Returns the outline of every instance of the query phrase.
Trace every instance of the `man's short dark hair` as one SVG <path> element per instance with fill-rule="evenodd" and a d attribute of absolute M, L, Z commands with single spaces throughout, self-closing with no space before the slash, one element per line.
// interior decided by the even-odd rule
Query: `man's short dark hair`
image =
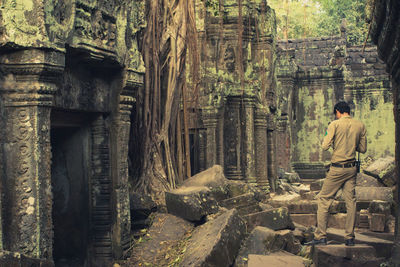
<path fill-rule="evenodd" d="M 350 114 L 350 107 L 346 102 L 342 101 L 340 102 L 338 102 L 334 107 L 333 113 L 335 114 L 337 109 L 341 114 L 346 113 Z"/>

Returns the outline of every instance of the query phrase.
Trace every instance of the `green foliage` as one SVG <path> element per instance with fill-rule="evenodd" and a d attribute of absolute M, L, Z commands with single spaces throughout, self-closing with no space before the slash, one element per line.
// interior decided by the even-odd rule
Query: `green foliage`
<path fill-rule="evenodd" d="M 340 31 L 340 27 L 344 18 L 346 20 L 347 34 L 348 42 L 354 45 L 363 43 L 368 29 L 366 11 L 366 0 L 269 0 L 268 3 L 276 12 L 278 27 L 278 38 L 285 39 L 339 35 Z"/>

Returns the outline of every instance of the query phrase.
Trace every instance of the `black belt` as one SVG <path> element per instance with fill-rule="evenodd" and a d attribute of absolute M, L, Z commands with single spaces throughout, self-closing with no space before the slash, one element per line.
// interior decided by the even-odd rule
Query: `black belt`
<path fill-rule="evenodd" d="M 331 163 L 331 166 L 335 167 L 346 168 L 355 167 L 356 163 L 355 162 L 352 162 L 348 163 L 341 164 L 337 163 Z"/>

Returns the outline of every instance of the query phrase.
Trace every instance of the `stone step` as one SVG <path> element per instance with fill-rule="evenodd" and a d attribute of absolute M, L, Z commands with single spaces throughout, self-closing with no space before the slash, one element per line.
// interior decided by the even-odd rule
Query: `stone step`
<path fill-rule="evenodd" d="M 290 216 L 293 222 L 309 227 L 310 226 L 317 226 L 317 215 L 314 213 L 310 214 L 290 214 Z M 345 213 L 337 213 L 335 214 L 329 214 L 328 219 L 328 227 L 331 227 L 340 229 L 344 229 L 345 227 L 345 223 L 347 214 Z M 355 227 L 360 228 L 369 228 L 369 224 L 368 217 L 364 217 L 368 215 L 357 213 L 356 218 Z"/>
<path fill-rule="evenodd" d="M 226 199 L 220 202 L 220 205 L 227 208 L 228 209 L 236 208 L 246 206 L 250 206 L 258 203 L 253 193 L 247 193 L 238 196 Z"/>
<path fill-rule="evenodd" d="M 375 248 L 371 246 L 363 244 L 357 244 L 354 246 L 346 246 L 343 244 L 338 245 L 315 246 L 313 252 L 313 262 L 316 267 L 323 267 L 327 266 L 334 267 L 348 267 L 352 266 L 361 267 L 369 267 L 378 266 L 386 260 L 383 258 L 377 258 Z"/>
<path fill-rule="evenodd" d="M 317 200 L 299 200 L 301 201 L 292 202 L 286 203 L 288 202 L 271 201 L 268 203 L 272 206 L 277 208 L 279 207 L 286 206 L 288 209 L 290 214 L 317 214 L 318 204 Z M 346 213 L 346 205 L 344 201 L 333 201 L 333 202 L 329 210 L 329 212 L 333 214 L 336 213 Z M 368 209 L 370 205 L 371 201 L 356 201 L 356 207 L 357 211 L 364 209 Z M 386 201 L 382 203 L 387 203 Z"/>
<path fill-rule="evenodd" d="M 304 267 L 303 260 L 303 258 L 289 253 L 281 253 L 277 252 L 279 253 L 273 253 L 269 255 L 260 255 L 250 254 L 248 260 L 248 267 L 276 267 L 283 266 L 300 267 Z"/>
<path fill-rule="evenodd" d="M 364 234 L 356 233 L 355 236 L 355 243 L 358 244 L 365 244 L 374 247 L 376 251 L 377 257 L 381 257 L 388 258 L 391 256 L 391 251 L 393 246 L 393 242 L 387 240 L 374 237 L 365 235 Z M 328 241 L 329 239 L 333 240 L 337 240 L 339 242 L 344 243 L 345 230 L 341 229 L 339 229 L 331 228 L 327 230 L 328 237 Z"/>

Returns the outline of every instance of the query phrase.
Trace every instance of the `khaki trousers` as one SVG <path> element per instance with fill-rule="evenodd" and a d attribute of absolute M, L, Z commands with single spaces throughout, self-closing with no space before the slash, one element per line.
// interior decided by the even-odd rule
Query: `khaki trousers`
<path fill-rule="evenodd" d="M 315 239 L 326 238 L 327 234 L 326 232 L 329 209 L 338 190 L 343 186 L 343 195 L 346 205 L 347 214 L 345 228 L 345 239 L 350 239 L 354 237 L 354 231 L 356 212 L 355 185 L 356 171 L 356 167 L 345 168 L 335 167 L 331 166 L 318 197 L 317 226 L 315 233 Z"/>

